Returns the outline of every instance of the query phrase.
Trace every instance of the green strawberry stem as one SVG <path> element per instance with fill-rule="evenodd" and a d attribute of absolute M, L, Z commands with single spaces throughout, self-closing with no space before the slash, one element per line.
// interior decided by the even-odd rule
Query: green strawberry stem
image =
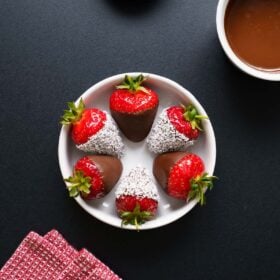
<path fill-rule="evenodd" d="M 138 202 L 132 212 L 128 211 L 122 211 L 120 212 L 120 216 L 122 220 L 122 222 L 121 226 L 130 224 L 135 226 L 137 231 L 139 231 L 139 226 L 144 223 L 153 216 L 153 213 L 152 213 L 148 211 L 141 211 L 140 209 L 140 205 Z"/>
<path fill-rule="evenodd" d="M 144 87 L 140 85 L 145 81 L 145 77 L 141 74 L 140 75 L 136 77 L 132 77 L 128 75 L 125 75 L 124 82 L 123 80 L 122 84 L 117 86 L 116 88 L 119 89 L 126 89 L 130 91 L 131 93 L 135 93 L 138 91 L 142 91 L 148 94 L 149 94 L 149 91 Z"/>
<path fill-rule="evenodd" d="M 205 195 L 204 193 L 206 189 L 210 189 L 210 191 L 213 187 L 213 180 L 218 178 L 215 176 L 208 176 L 208 173 L 204 173 L 204 174 L 195 178 L 191 180 L 190 185 L 191 185 L 191 189 L 188 195 L 187 201 L 188 199 L 188 201 L 192 199 L 198 199 L 201 205 L 205 205 L 206 201 Z"/>
<path fill-rule="evenodd" d="M 183 105 L 181 105 L 184 110 L 184 114 L 183 115 L 186 120 L 191 123 L 192 129 L 197 129 L 201 131 L 203 130 L 201 126 L 201 120 L 204 119 L 208 119 L 208 117 L 207 116 L 199 115 L 199 114 L 196 108 L 191 104 L 187 106 Z"/>
<path fill-rule="evenodd" d="M 70 198 L 71 197 L 76 197 L 80 194 L 78 193 L 82 193 L 86 195 L 90 193 L 91 183 L 91 178 L 89 177 L 84 176 L 83 172 L 81 171 L 75 171 L 74 174 L 66 179 L 63 180 L 68 183 L 67 189 L 68 189 Z"/>
<path fill-rule="evenodd" d="M 74 123 L 80 120 L 82 116 L 82 114 L 85 108 L 85 105 L 82 99 L 82 97 L 76 107 L 75 102 L 68 102 L 67 104 L 69 108 L 68 110 L 64 110 L 64 114 L 61 117 L 60 123 L 63 125 L 69 125 Z"/>

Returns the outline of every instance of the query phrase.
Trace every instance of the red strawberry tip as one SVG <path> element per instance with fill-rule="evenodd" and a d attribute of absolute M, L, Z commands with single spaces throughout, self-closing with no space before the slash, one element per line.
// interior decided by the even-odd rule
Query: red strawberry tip
<path fill-rule="evenodd" d="M 65 125 L 69 125 L 74 123 L 80 120 L 84 111 L 85 107 L 85 105 L 82 98 L 79 101 L 78 105 L 75 105 L 75 102 L 68 102 L 67 104 L 69 109 L 68 110 L 64 110 L 64 113 L 60 120 L 60 124 Z"/>
<path fill-rule="evenodd" d="M 91 183 L 91 177 L 87 176 L 84 176 L 84 173 L 81 171 L 75 171 L 74 174 L 66 179 L 63 180 L 68 183 L 67 188 L 69 192 L 69 196 L 72 197 L 77 197 L 80 193 L 86 196 L 87 195 L 90 193 Z"/>
<path fill-rule="evenodd" d="M 133 77 L 126 75 L 125 76 L 124 80 L 121 85 L 116 86 L 117 89 L 126 89 L 130 91 L 132 93 L 136 93 L 137 91 L 141 91 L 145 93 L 149 94 L 149 91 L 144 87 L 140 85 L 147 79 L 141 74 L 139 76 Z"/>
<path fill-rule="evenodd" d="M 182 107 L 184 111 L 183 115 L 186 121 L 190 122 L 192 129 L 197 129 L 201 131 L 203 130 L 201 126 L 201 120 L 206 119 L 208 119 L 208 117 L 203 115 L 200 115 L 194 105 L 190 104 L 187 106 L 181 104 L 181 108 Z"/>
<path fill-rule="evenodd" d="M 191 187 L 191 189 L 189 193 L 188 192 L 187 201 L 188 201 L 192 199 L 198 199 L 198 201 L 200 204 L 202 206 L 206 204 L 205 191 L 207 189 L 211 190 L 213 187 L 213 180 L 218 179 L 218 177 L 214 176 L 209 176 L 208 173 L 204 173 L 203 175 L 198 176 L 195 178 L 191 179 L 190 183 Z"/>
<path fill-rule="evenodd" d="M 141 211 L 140 208 L 140 204 L 138 203 L 136 203 L 136 205 L 133 211 L 122 211 L 120 212 L 120 216 L 122 220 L 122 222 L 121 226 L 130 224 L 135 226 L 137 231 L 141 230 L 140 229 L 139 226 L 143 224 L 148 220 L 154 216 L 154 215 L 152 212 L 148 211 Z"/>

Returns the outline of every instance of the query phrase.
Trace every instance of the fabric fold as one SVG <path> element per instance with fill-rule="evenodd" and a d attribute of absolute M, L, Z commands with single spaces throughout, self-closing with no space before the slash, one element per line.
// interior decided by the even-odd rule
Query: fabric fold
<path fill-rule="evenodd" d="M 20 244 L 11 257 L 2 268 L 0 271 L 0 280 L 76 280 L 74 279 L 81 280 L 120 280 L 120 278 L 107 266 L 87 250 L 85 249 L 78 251 L 68 243 L 60 233 L 56 230 L 52 230 L 43 237 L 33 231 L 29 233 Z"/>

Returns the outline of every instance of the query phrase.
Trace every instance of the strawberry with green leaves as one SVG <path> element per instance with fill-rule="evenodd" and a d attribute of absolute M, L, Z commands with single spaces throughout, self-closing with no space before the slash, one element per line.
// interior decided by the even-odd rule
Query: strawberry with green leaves
<path fill-rule="evenodd" d="M 148 134 L 151 128 L 157 111 L 159 100 L 156 92 L 142 84 L 147 79 L 142 75 L 134 77 L 126 75 L 123 82 L 117 86 L 115 91 L 110 95 L 110 108 L 112 116 L 125 136 L 130 140 L 134 142 L 142 141 Z"/>
<path fill-rule="evenodd" d="M 197 199 L 201 205 L 205 205 L 205 191 L 213 188 L 213 181 L 217 177 L 208 175 L 205 171 L 204 163 L 201 158 L 197 155 L 192 153 L 182 152 L 172 152 L 168 153 L 165 153 L 156 157 L 154 161 L 153 172 L 155 177 L 161 186 L 166 192 L 169 195 L 175 198 L 180 199 L 186 200 Z"/>
<path fill-rule="evenodd" d="M 119 159 L 111 156 L 101 155 L 89 155 L 91 156 L 86 156 L 78 160 L 74 166 L 73 175 L 64 180 L 67 182 L 67 188 L 69 192 L 70 197 L 76 197 L 79 195 L 86 200 L 90 200 L 100 198 L 104 196 L 110 192 L 119 179 L 122 172 L 122 165 Z"/>
<path fill-rule="evenodd" d="M 116 192 L 116 208 L 119 215 L 122 220 L 122 225 L 127 225 L 129 224 L 135 226 L 137 230 L 139 230 L 139 226 L 154 217 L 157 211 L 158 206 L 159 196 L 156 187 L 148 173 L 147 169 L 139 166 L 133 168 L 127 176 L 123 178 Z"/>
<path fill-rule="evenodd" d="M 63 125 L 70 125 L 71 132 L 72 138 L 77 148 L 85 152 L 90 152 L 100 154 L 105 154 L 112 155 L 120 157 L 123 152 L 124 146 L 120 137 L 119 132 L 113 120 L 109 114 L 105 111 L 95 108 L 85 108 L 85 104 L 81 98 L 80 101 L 75 104 L 74 102 L 68 102 L 69 109 L 65 110 L 60 122 Z"/>
<path fill-rule="evenodd" d="M 170 151 L 177 151 L 186 150 L 189 146 L 194 144 L 195 140 L 199 137 L 199 135 L 202 130 L 202 120 L 207 118 L 207 116 L 200 115 L 197 109 L 191 104 L 187 106 L 182 105 L 180 106 L 172 106 L 168 108 L 164 109 L 155 125 L 152 129 L 150 134 L 147 140 L 148 147 L 150 151 L 158 154 Z"/>

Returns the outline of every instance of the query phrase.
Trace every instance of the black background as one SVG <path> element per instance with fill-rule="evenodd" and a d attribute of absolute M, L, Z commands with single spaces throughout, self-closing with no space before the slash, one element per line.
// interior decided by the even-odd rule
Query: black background
<path fill-rule="evenodd" d="M 253 79 L 240 72 L 226 59 L 218 41 L 215 24 L 216 0 L 157 0 L 149 1 L 95 0 L 14 0 L 0 0 L 0 82 L 1 142 L 0 231 L 0 267 L 4 264 L 27 233 L 31 230 L 44 234 L 53 228 L 57 229 L 77 248 L 86 247 L 125 279 L 280 279 L 280 213 L 279 209 L 280 193 L 279 173 L 280 169 L 280 84 Z M 156 73 L 173 79 L 191 91 L 206 109 L 212 121 L 217 139 L 217 163 L 215 172 L 220 178 L 212 192 L 207 193 L 208 199 L 206 207 L 197 207 L 175 223 L 159 229 L 137 233 L 114 228 L 100 222 L 82 210 L 74 200 L 68 199 L 58 166 L 57 153 L 58 136 L 60 128 L 58 121 L 67 101 L 74 100 L 93 84 L 111 75 L 134 71 Z"/>

